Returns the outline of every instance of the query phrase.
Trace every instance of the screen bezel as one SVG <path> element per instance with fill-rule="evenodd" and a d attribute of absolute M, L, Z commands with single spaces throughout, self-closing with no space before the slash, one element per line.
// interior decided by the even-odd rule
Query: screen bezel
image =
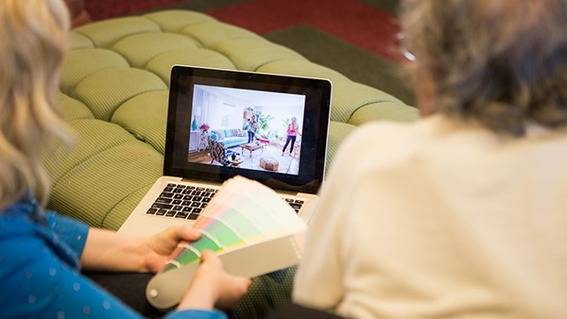
<path fill-rule="evenodd" d="M 221 183 L 231 177 L 239 175 L 256 180 L 276 190 L 317 194 L 324 177 L 326 152 L 329 126 L 332 84 L 329 80 L 322 79 L 216 69 L 177 65 L 172 68 L 167 120 L 166 139 L 164 157 L 164 175 L 195 179 L 217 183 Z M 286 174 L 255 170 L 233 168 L 182 161 L 174 150 L 185 146 L 180 142 L 184 139 L 176 132 L 178 122 L 192 118 L 192 110 L 193 88 L 195 84 L 212 85 L 223 87 L 269 91 L 294 94 L 300 92 L 306 96 L 303 127 L 305 131 L 307 125 L 312 125 L 313 133 L 312 148 L 307 150 L 302 143 L 299 175 Z M 181 101 L 192 101 L 185 106 L 189 110 L 180 110 Z M 188 137 L 186 141 L 187 149 L 189 144 Z M 185 91 L 186 86 L 191 89 Z"/>

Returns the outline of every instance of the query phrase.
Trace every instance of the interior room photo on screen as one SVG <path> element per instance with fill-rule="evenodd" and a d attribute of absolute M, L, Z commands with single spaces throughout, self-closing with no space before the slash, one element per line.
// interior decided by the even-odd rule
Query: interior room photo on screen
<path fill-rule="evenodd" d="M 188 161 L 198 163 L 295 175 L 299 174 L 305 99 L 303 95 L 220 87 L 203 85 L 195 85 L 194 89 L 188 153 Z"/>

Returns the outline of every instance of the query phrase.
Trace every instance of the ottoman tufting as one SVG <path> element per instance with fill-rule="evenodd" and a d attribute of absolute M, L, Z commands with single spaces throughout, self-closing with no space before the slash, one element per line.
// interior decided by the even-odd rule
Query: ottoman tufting
<path fill-rule="evenodd" d="M 410 121 L 417 118 L 417 112 L 397 99 L 381 91 L 352 81 L 334 70 L 312 63 L 294 51 L 271 42 L 249 31 L 220 22 L 209 16 L 191 11 L 175 10 L 103 21 L 86 25 L 73 30 L 70 35 L 70 48 L 63 65 L 59 99 L 63 114 L 77 137 L 73 148 L 57 148 L 44 156 L 44 163 L 53 183 L 49 206 L 57 211 L 80 219 L 94 226 L 118 229 L 152 184 L 162 173 L 169 77 L 171 65 L 178 64 L 328 78 L 332 81 L 334 89 L 329 141 L 328 163 L 341 141 L 357 126 L 372 120 Z"/>

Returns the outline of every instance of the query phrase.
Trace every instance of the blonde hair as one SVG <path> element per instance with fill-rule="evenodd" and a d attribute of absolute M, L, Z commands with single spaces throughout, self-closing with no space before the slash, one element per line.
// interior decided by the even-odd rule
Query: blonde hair
<path fill-rule="evenodd" d="M 45 146 L 57 139 L 68 140 L 66 126 L 55 107 L 55 103 L 59 69 L 66 46 L 69 17 L 66 7 L 61 0 L 0 0 L 0 209 L 5 208 L 22 198 L 27 192 L 31 192 L 42 205 L 46 204 L 49 191 L 49 179 L 41 163 L 40 156 Z"/>

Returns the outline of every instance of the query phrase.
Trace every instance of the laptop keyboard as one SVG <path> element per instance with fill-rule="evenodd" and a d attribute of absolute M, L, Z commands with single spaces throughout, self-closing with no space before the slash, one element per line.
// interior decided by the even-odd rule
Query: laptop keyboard
<path fill-rule="evenodd" d="M 192 220 L 196 220 L 218 190 L 210 188 L 199 187 L 169 183 L 146 213 L 153 215 Z M 305 201 L 288 198 L 283 199 L 298 213 Z"/>

